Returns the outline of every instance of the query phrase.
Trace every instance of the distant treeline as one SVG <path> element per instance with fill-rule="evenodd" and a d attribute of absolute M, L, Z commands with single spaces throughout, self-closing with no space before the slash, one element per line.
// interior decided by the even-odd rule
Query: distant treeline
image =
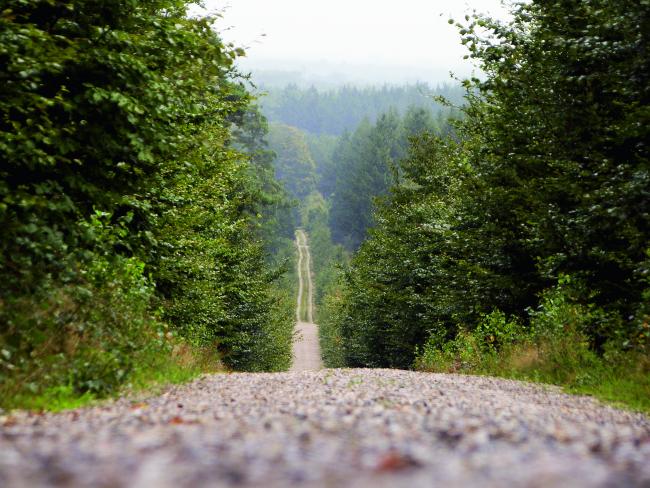
<path fill-rule="evenodd" d="M 427 84 L 415 84 L 401 86 L 365 87 L 346 86 L 336 89 L 322 91 L 315 88 L 303 89 L 294 84 L 281 89 L 270 87 L 260 101 L 264 112 L 271 122 L 280 122 L 316 134 L 326 134 L 339 135 L 346 131 L 353 131 L 363 119 L 367 118 L 372 122 L 390 109 L 394 109 L 403 114 L 411 106 L 431 109 L 442 122 L 452 110 L 435 101 L 435 96 L 442 96 L 455 105 L 462 105 L 464 90 L 460 85 L 444 84 L 432 87 Z"/>

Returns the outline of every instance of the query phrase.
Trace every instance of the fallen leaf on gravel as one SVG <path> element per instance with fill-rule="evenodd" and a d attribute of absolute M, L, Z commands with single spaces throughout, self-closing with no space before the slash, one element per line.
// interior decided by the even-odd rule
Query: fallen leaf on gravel
<path fill-rule="evenodd" d="M 189 424 L 197 424 L 198 422 L 197 420 L 193 420 L 183 419 L 183 418 L 179 416 L 175 416 L 170 419 L 169 423 L 174 425 Z"/>
<path fill-rule="evenodd" d="M 390 452 L 381 457 L 377 465 L 376 470 L 380 472 L 393 472 L 416 467 L 420 465 L 420 463 L 411 457 L 397 452 Z"/>
<path fill-rule="evenodd" d="M 138 403 L 136 403 L 132 404 L 130 408 L 133 410 L 148 408 L 150 406 L 146 403 L 142 402 Z"/>
<path fill-rule="evenodd" d="M 11 417 L 3 416 L 5 417 L 0 417 L 0 424 L 6 427 L 8 427 L 13 426 L 17 424 L 17 420 L 15 417 Z"/>

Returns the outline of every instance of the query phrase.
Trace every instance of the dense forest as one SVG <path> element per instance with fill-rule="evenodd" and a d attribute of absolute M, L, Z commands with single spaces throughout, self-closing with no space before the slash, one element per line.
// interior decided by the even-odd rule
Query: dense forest
<path fill-rule="evenodd" d="M 432 87 L 425 83 L 401 86 L 388 85 L 381 87 L 366 87 L 346 86 L 334 89 L 320 90 L 315 87 L 301 88 L 295 85 L 289 85 L 283 88 L 261 86 L 261 91 L 264 95 L 261 99 L 263 111 L 271 122 L 279 122 L 295 127 L 312 134 L 321 134 L 340 135 L 347 131 L 353 131 L 366 118 L 373 124 L 378 117 L 392 109 L 402 113 L 412 107 L 424 108 L 436 113 L 438 124 L 442 125 L 449 114 L 454 112 L 453 107 L 463 105 L 464 89 L 458 84 L 444 84 Z M 437 97 L 442 97 L 452 104 L 452 107 L 440 104 Z"/>
<path fill-rule="evenodd" d="M 476 15 L 450 21 L 483 75 L 457 84 L 332 88 L 255 88 L 236 67 L 244 52 L 220 39 L 218 18 L 190 18 L 185 2 L 9 2 L 0 16 L 0 223 L 2 227 L 0 269 L 0 406 L 38 406 L 53 399 L 110 396 L 157 376 L 180 381 L 206 370 L 280 371 L 291 364 L 294 286 L 292 241 L 296 227 L 307 231 L 313 257 L 316 309 L 324 361 L 328 367 L 382 367 L 497 375 L 554 383 L 647 409 L 650 402 L 650 276 L 649 57 L 650 8 L 647 1 L 531 2 L 515 6 L 507 23 Z"/>
<path fill-rule="evenodd" d="M 0 160 L 0 222 L 2 226 L 0 272 L 0 396 L 3 406 L 30 404 L 28 399 L 107 395 L 139 378 L 212 365 L 247 370 L 277 370 L 289 367 L 292 326 L 290 298 L 275 282 L 280 269 L 267 256 L 274 243 L 268 236 L 291 235 L 290 197 L 274 177 L 272 155 L 266 146 L 267 125 L 234 67 L 241 50 L 224 44 L 213 28 L 214 18 L 189 19 L 184 2 L 36 2 L 6 1 L 0 19 Z"/>
<path fill-rule="evenodd" d="M 374 206 L 374 227 L 353 258 L 338 289 L 332 291 L 327 321 L 323 325 L 328 365 L 411 368 L 495 374 L 554 382 L 646 408 L 650 397 L 650 250 L 649 103 L 650 97 L 648 42 L 650 11 L 647 2 L 617 2 L 594 0 L 586 2 L 533 2 L 515 7 L 510 24 L 475 16 L 455 23 L 471 55 L 487 77 L 465 81 L 467 104 L 451 138 L 429 133 L 411 139 L 407 157 L 402 160 L 388 194 Z"/>
<path fill-rule="evenodd" d="M 441 95 L 430 94 L 428 98 L 423 97 L 423 91 L 419 91 L 420 102 L 401 107 L 404 101 L 418 101 L 411 86 L 376 89 L 366 89 L 359 91 L 345 86 L 338 90 L 322 92 L 314 88 L 303 92 L 325 108 L 321 110 L 309 110 L 305 104 L 296 101 L 294 113 L 303 111 L 304 124 L 292 125 L 293 115 L 277 112 L 274 116 L 263 96 L 261 103 L 262 110 L 269 114 L 270 128 L 268 137 L 269 147 L 275 154 L 275 175 L 296 202 L 313 201 L 309 198 L 315 191 L 326 204 L 329 227 L 333 241 L 352 252 L 359 247 L 373 221 L 373 200 L 387 193 L 392 183 L 401 171 L 399 163 L 407 154 L 410 137 L 426 132 L 450 136 L 453 132 L 451 120 L 463 116 L 459 109 Z M 339 127 L 341 100 L 350 101 L 355 93 L 366 94 L 356 98 L 356 106 L 358 122 L 350 131 L 344 129 L 340 135 L 308 130 L 312 122 L 318 118 L 325 126 Z M 294 212 L 296 225 L 305 225 L 298 209 Z M 461 89 L 446 87 L 442 92 L 454 95 Z M 385 105 L 385 111 L 378 114 L 374 113 L 378 105 Z M 290 86 L 283 93 L 300 93 Z"/>

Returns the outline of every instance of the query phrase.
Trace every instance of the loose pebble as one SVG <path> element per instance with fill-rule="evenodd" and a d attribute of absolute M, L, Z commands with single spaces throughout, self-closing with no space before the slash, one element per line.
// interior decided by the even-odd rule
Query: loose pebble
<path fill-rule="evenodd" d="M 646 416 L 609 407 L 587 397 L 565 395 L 556 388 L 494 378 L 375 369 L 371 370 L 328 370 L 264 374 L 209 374 L 190 384 L 172 387 L 163 394 L 139 402 L 123 399 L 97 407 L 41 416 L 24 412 L 9 412 L 0 416 L 0 487 L 151 487 L 164 488 L 284 486 L 417 487 L 650 487 L 650 420 Z"/>

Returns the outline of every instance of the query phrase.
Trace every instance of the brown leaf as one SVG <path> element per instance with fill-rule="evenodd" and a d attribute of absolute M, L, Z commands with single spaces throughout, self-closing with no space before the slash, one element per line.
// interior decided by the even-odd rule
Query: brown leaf
<path fill-rule="evenodd" d="M 416 467 L 420 465 L 418 461 L 407 455 L 404 455 L 395 451 L 384 454 L 380 459 L 377 465 L 376 470 L 380 472 L 393 472 Z"/>
<path fill-rule="evenodd" d="M 9 427 L 16 425 L 18 423 L 16 418 L 15 417 L 7 416 L 3 416 L 5 417 L 0 417 L 0 422 L 2 426 Z"/>
<path fill-rule="evenodd" d="M 173 425 L 180 425 L 185 424 L 189 425 L 198 423 L 198 421 L 194 420 L 186 420 L 179 416 L 175 416 L 170 419 L 169 423 Z"/>

